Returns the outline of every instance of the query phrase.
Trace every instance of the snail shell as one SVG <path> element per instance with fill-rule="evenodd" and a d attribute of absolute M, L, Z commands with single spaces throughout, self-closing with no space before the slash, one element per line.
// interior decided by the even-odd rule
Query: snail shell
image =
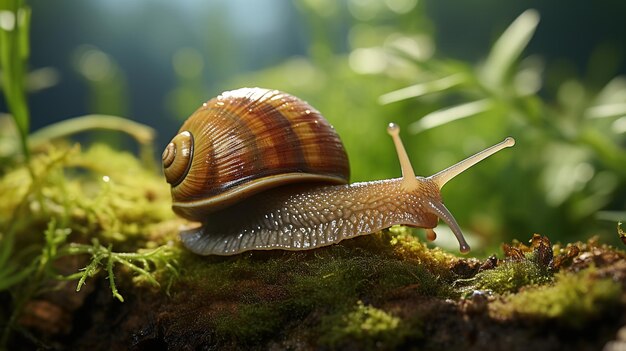
<path fill-rule="evenodd" d="M 332 184 L 346 184 L 349 179 L 349 165 L 347 155 L 340 139 L 335 130 L 319 112 L 304 101 L 280 91 L 257 88 L 244 88 L 223 93 L 205 103 L 189 117 L 165 149 L 162 156 L 164 174 L 171 187 L 174 211 L 186 219 L 201 221 L 207 214 L 223 208 L 266 189 L 297 182 L 322 182 Z"/>

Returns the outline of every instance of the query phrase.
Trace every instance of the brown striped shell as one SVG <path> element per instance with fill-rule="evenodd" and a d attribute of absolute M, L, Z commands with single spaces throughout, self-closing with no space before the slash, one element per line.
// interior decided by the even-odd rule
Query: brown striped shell
<path fill-rule="evenodd" d="M 257 88 L 244 88 L 226 92 L 205 103 L 189 117 L 163 152 L 163 170 L 171 189 L 174 211 L 183 217 L 193 220 L 202 220 L 206 214 L 225 207 L 266 189 L 297 182 L 324 182 L 344 185 L 349 180 L 349 164 L 342 142 L 332 126 L 319 112 L 302 100 L 280 91 Z"/>

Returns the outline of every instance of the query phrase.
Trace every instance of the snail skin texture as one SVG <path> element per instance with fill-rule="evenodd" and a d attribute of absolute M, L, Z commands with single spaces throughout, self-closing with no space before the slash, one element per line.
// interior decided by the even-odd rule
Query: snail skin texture
<path fill-rule="evenodd" d="M 475 164 L 504 148 L 514 146 L 514 138 L 509 138 L 429 177 L 416 177 L 400 138 L 398 125 L 390 124 L 387 130 L 393 139 L 402 169 L 402 178 L 348 184 L 349 166 L 343 145 L 333 127 L 312 107 L 302 100 L 280 91 L 257 88 L 243 88 L 223 93 L 204 104 L 190 116 L 163 152 L 163 170 L 171 189 L 174 212 L 187 219 L 203 223 L 200 227 L 181 231 L 181 240 L 188 249 L 200 255 L 232 255 L 251 250 L 306 250 L 333 244 L 345 239 L 373 233 L 394 225 L 425 228 L 428 240 L 437 238 L 433 230 L 440 218 L 449 226 L 459 242 L 461 252 L 467 253 L 470 249 L 455 219 L 442 202 L 440 190 L 446 182 Z"/>

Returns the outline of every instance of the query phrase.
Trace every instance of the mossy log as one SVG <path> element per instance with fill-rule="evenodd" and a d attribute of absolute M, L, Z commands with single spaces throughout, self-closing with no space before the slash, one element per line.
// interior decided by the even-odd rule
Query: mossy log
<path fill-rule="evenodd" d="M 542 244 L 509 246 L 503 259 L 490 258 L 484 261 L 456 257 L 435 249 L 429 249 L 403 228 L 308 252 L 256 252 L 230 257 L 201 257 L 179 251 L 180 275 L 168 289 L 156 288 L 133 280 L 130 272 L 121 271 L 117 281 L 125 302 L 115 300 L 106 281 L 102 279 L 77 295 L 66 288 L 39 297 L 28 304 L 20 320 L 24 333 L 15 335 L 10 346 L 42 346 L 64 349 L 284 349 L 305 350 L 328 349 L 481 349 L 538 350 L 581 349 L 598 350 L 608 343 L 618 343 L 618 329 L 626 323 L 625 303 L 626 265 L 624 253 L 594 241 L 573 244 L 555 253 L 546 238 L 539 238 Z"/>
<path fill-rule="evenodd" d="M 8 195 L 0 205 L 0 228 L 8 228 L 0 242 L 0 276 L 14 279 L 0 281 L 0 286 L 11 286 L 0 292 L 0 318 L 4 347 L 11 350 L 52 349 L 117 349 L 316 350 L 320 349 L 371 350 L 412 349 L 416 350 L 497 349 L 518 350 L 609 349 L 626 346 L 626 253 L 593 240 L 562 245 L 552 244 L 547 237 L 534 235 L 528 244 L 503 244 L 503 252 L 483 260 L 457 257 L 437 248 L 429 248 L 408 228 L 400 227 L 315 250 L 296 252 L 277 251 L 249 252 L 229 257 L 201 257 L 188 252 L 176 241 L 180 221 L 170 212 L 168 190 L 162 179 L 141 167 L 134 159 L 99 147 L 83 152 L 74 148 L 56 149 L 34 158 L 32 168 L 35 179 L 29 183 L 25 169 L 10 170 L 0 180 L 0 188 Z M 110 160 L 106 164 L 92 160 Z"/>

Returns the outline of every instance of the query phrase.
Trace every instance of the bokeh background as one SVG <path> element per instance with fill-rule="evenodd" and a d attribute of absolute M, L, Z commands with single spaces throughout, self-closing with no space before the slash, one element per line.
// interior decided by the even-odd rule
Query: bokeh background
<path fill-rule="evenodd" d="M 27 83 L 33 131 L 71 117 L 97 113 L 122 116 L 157 129 L 156 150 L 161 150 L 185 118 L 206 100 L 224 91 L 248 85 L 281 89 L 307 100 L 334 124 L 348 149 L 354 182 L 400 176 L 398 161 L 384 126 L 391 121 L 399 123 L 417 174 L 430 175 L 511 134 L 518 140 L 517 145 L 488 160 L 447 184 L 442 196 L 475 246 L 489 252 L 503 240 L 527 240 L 534 232 L 548 235 L 553 241 L 582 239 L 597 234 L 605 241 L 617 244 L 616 222 L 626 219 L 626 26 L 624 1 L 511 1 L 373 0 L 223 1 L 111 0 L 77 1 L 62 0 L 31 0 L 32 14 L 30 71 Z M 83 143 L 106 142 L 122 150 L 134 150 L 133 142 L 113 132 L 82 135 Z M 452 237 L 440 229 L 440 245 L 455 247 Z M 5 102 L 0 101 L 0 111 L 6 111 Z"/>

